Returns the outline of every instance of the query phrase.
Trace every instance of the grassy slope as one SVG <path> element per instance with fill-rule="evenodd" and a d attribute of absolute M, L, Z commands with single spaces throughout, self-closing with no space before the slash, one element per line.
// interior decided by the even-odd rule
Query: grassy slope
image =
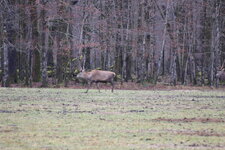
<path fill-rule="evenodd" d="M 165 149 L 193 149 L 197 148 L 208 149 L 225 149 L 225 123 L 220 121 L 225 120 L 225 91 L 127 91 L 118 90 L 113 93 L 104 90 L 100 93 L 95 90 L 90 90 L 89 94 L 82 93 L 86 90 L 64 89 L 38 89 L 0 88 L 0 150 L 41 150 L 58 150 L 90 149 L 95 150 L 115 149 L 119 150 L 134 149 L 154 149 L 158 148 Z M 192 121 L 187 121 L 177 120 L 175 119 L 196 118 Z M 174 119 L 174 121 L 160 121 L 159 118 L 168 119 Z M 208 121 L 197 121 L 202 118 L 208 118 Z M 211 122 L 210 119 L 217 119 Z"/>

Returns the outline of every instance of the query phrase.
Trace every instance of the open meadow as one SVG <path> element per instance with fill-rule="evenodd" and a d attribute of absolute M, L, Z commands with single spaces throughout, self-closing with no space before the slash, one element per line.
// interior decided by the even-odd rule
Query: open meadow
<path fill-rule="evenodd" d="M 59 89 L 17 88 L 0 88 L 0 149 L 3 150 L 134 150 L 157 149 L 225 149 L 225 91 L 209 90 L 140 90 L 117 90 L 113 93 L 108 90 L 101 90 L 101 94 L 96 90 L 91 89 L 88 94 L 84 93 L 85 89 Z"/>

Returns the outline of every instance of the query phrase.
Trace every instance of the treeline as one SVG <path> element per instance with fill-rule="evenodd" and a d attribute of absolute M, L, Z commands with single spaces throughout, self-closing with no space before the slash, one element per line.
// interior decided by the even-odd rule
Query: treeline
<path fill-rule="evenodd" d="M 41 82 L 43 87 L 48 86 L 50 81 L 55 85 L 62 83 L 66 84 L 82 69 L 90 70 L 95 69 L 110 70 L 115 72 L 123 81 L 144 82 L 166 82 L 174 85 L 179 84 L 208 85 L 215 85 L 216 80 L 215 75 L 218 69 L 222 64 L 225 57 L 225 2 L 220 0 L 124 0 L 15 0 L 1 0 L 0 5 L 0 58 L 1 62 L 0 67 L 1 85 L 6 87 L 16 83 L 22 83 L 30 87 L 35 82 Z"/>

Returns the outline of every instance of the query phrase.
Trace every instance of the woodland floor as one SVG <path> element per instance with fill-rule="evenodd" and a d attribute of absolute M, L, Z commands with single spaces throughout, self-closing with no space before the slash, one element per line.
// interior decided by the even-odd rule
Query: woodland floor
<path fill-rule="evenodd" d="M 0 149 L 3 150 L 116 150 L 133 150 L 156 149 L 214 149 L 225 149 L 225 92 L 222 88 L 218 90 L 212 89 L 208 87 L 203 88 L 199 87 L 171 87 L 158 88 L 154 87 L 150 90 L 122 90 L 118 86 L 114 93 L 109 92 L 111 87 L 107 86 L 107 90 L 101 90 L 101 94 L 95 89 L 91 89 L 88 94 L 84 93 L 85 89 L 57 88 L 0 88 Z"/>

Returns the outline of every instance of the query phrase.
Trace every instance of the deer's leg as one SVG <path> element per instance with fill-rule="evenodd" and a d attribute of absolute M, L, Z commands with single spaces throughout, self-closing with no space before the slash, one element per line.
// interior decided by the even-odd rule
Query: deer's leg
<path fill-rule="evenodd" d="M 93 82 L 92 81 L 88 82 L 88 84 L 87 89 L 85 93 L 88 93 L 88 91 L 90 88 Z"/>
<path fill-rule="evenodd" d="M 105 86 L 107 86 L 107 82 L 105 82 Z M 108 88 L 105 88 L 105 92 L 107 89 Z"/>
<path fill-rule="evenodd" d="M 112 88 L 111 92 L 112 91 L 113 93 L 114 87 L 114 82 L 112 81 L 110 81 Z"/>
<path fill-rule="evenodd" d="M 100 94 L 99 82 L 96 82 L 96 85 L 99 91 Z"/>

